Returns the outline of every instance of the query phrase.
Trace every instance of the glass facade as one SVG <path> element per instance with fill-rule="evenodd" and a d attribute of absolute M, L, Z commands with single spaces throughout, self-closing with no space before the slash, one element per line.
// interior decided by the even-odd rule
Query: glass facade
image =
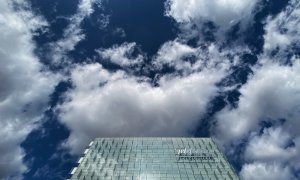
<path fill-rule="evenodd" d="M 239 179 L 232 168 L 211 138 L 98 138 L 91 142 L 89 148 L 85 150 L 84 155 L 78 160 L 78 166 L 73 169 L 71 173 L 71 180 L 100 180 L 104 179 L 117 180 L 131 180 L 140 179 L 144 180 L 151 179 L 174 179 L 199 180 L 203 179 L 212 180 L 219 179 L 234 180 Z"/>

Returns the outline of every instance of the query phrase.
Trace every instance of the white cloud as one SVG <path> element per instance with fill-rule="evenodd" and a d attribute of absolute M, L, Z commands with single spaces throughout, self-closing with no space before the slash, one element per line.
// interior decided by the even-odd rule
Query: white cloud
<path fill-rule="evenodd" d="M 35 16 L 29 11 L 21 10 L 24 8 L 29 9 L 24 1 L 0 1 L 0 83 L 0 138 L 0 179 L 20 179 L 22 175 L 27 169 L 22 160 L 25 152 L 21 149 L 20 144 L 38 123 L 44 111 L 47 107 L 49 96 L 52 92 L 57 81 L 57 77 L 47 73 L 45 69 L 42 71 L 43 67 L 33 52 L 35 45 L 31 39 L 35 30 L 45 27 L 47 24 L 42 18 Z M 17 12 L 13 10 L 12 4 L 21 9 Z"/>
<path fill-rule="evenodd" d="M 293 48 L 290 46 L 299 46 L 300 44 L 300 23 L 299 19 L 300 13 L 300 5 L 299 1 L 295 0 L 291 0 L 285 11 L 283 11 L 273 18 L 269 17 L 267 20 L 267 23 L 265 27 L 266 34 L 264 36 L 265 41 L 264 48 L 265 53 L 269 53 L 277 49 L 282 58 L 285 53 L 290 51 Z"/>
<path fill-rule="evenodd" d="M 135 57 L 132 55 L 134 51 L 137 47 L 135 42 L 129 43 L 126 42 L 122 44 L 118 46 L 119 45 L 115 45 L 110 48 L 106 49 L 98 49 L 97 51 L 99 55 L 103 58 L 108 59 L 112 62 L 123 67 L 136 65 L 142 63 L 143 59 L 144 59 L 143 55 L 139 54 Z"/>
<path fill-rule="evenodd" d="M 81 0 L 78 5 L 78 8 L 77 13 L 70 18 L 70 22 L 69 26 L 65 29 L 64 34 L 64 38 L 57 42 L 58 47 L 57 48 L 62 50 L 60 51 L 69 51 L 74 50 L 75 47 L 78 43 L 79 42 L 85 38 L 85 36 L 83 33 L 81 28 L 80 27 L 81 23 L 86 17 L 90 16 L 93 12 L 92 6 L 94 0 Z"/>
<path fill-rule="evenodd" d="M 58 107 L 61 121 L 71 130 L 71 135 L 65 144 L 71 148 L 71 152 L 76 153 L 80 153 L 90 140 L 96 137 L 103 136 L 171 136 L 188 135 L 191 131 L 195 129 L 201 116 L 205 111 L 207 104 L 217 92 L 216 83 L 224 76 L 224 72 L 220 71 L 206 70 L 183 77 L 164 76 L 159 79 L 160 87 L 152 87 L 148 79 L 132 77 L 121 71 L 111 73 L 104 69 L 98 64 L 88 64 L 90 65 L 78 66 L 72 71 L 72 81 L 75 87 L 67 93 L 66 100 L 62 105 Z"/>
<path fill-rule="evenodd" d="M 300 124 L 299 120 L 300 114 L 300 59 L 295 54 L 299 44 L 299 13 L 300 6 L 299 2 L 292 0 L 286 9 L 273 18 L 269 18 L 265 27 L 266 31 L 264 49 L 264 53 L 258 56 L 259 60 L 259 64 L 253 67 L 253 75 L 249 78 L 247 83 L 241 87 L 239 91 L 241 95 L 239 99 L 237 108 L 228 106 L 216 115 L 217 121 L 217 125 L 214 130 L 216 136 L 220 144 L 224 145 L 228 152 L 233 155 L 237 146 L 242 142 L 246 142 L 244 154 L 241 154 L 241 161 L 244 160 L 249 163 L 244 165 L 240 174 L 242 178 L 247 179 L 281 179 L 296 179 L 293 173 L 300 171 L 300 134 L 299 130 Z M 268 128 L 262 126 L 263 120 L 272 126 Z M 288 60 L 290 65 L 285 65 Z M 278 170 L 281 174 L 276 173 Z M 274 50 L 276 53 L 274 57 Z"/>
<path fill-rule="evenodd" d="M 259 0 L 242 0 L 244 1 L 236 0 L 168 0 L 166 3 L 166 15 L 174 18 L 177 22 L 182 23 L 196 23 L 194 24 L 202 23 L 205 21 L 211 21 L 223 29 L 227 29 L 241 20 L 247 21 L 251 18 L 253 9 L 258 1 Z"/>
<path fill-rule="evenodd" d="M 270 164 L 255 162 L 256 163 L 246 164 L 242 169 L 240 175 L 242 179 L 247 180 L 281 180 L 285 179 L 286 180 L 290 180 L 295 179 L 292 174 L 292 173 L 289 168 L 280 166 L 277 164 Z"/>
<path fill-rule="evenodd" d="M 296 179 L 292 171 L 298 171 L 300 168 L 300 147 L 299 140 L 300 138 L 299 133 L 296 137 L 291 135 L 288 131 L 288 129 L 283 127 L 272 127 L 270 128 L 265 128 L 261 135 L 257 134 L 249 139 L 249 143 L 246 145 L 245 156 L 246 161 L 253 163 L 248 164 L 244 164 L 241 172 L 241 176 L 245 179 L 266 179 L 263 177 L 267 176 L 271 179 Z M 252 174 L 253 171 L 260 172 L 257 174 Z M 280 175 L 276 174 L 276 172 L 280 172 Z M 295 143 L 292 145 L 291 143 Z"/>
<path fill-rule="evenodd" d="M 153 63 L 156 67 L 160 68 L 164 65 L 169 65 L 167 66 L 173 67 L 177 70 L 192 69 L 193 64 L 191 62 L 182 60 L 184 57 L 193 56 L 197 56 L 199 50 L 200 51 L 198 48 L 193 48 L 187 45 L 181 43 L 176 40 L 175 41 L 171 41 L 164 43 L 157 53 L 157 55 L 154 60 Z"/>
<path fill-rule="evenodd" d="M 268 63 L 260 67 L 253 68 L 254 74 L 240 90 L 241 96 L 239 100 L 238 107 L 237 109 L 232 109 L 228 107 L 220 112 L 217 116 L 218 120 L 218 126 L 216 131 L 220 138 L 224 142 L 234 141 L 246 137 L 252 131 L 257 129 L 260 121 L 269 120 L 287 119 L 288 121 L 290 131 L 297 135 L 297 129 L 294 128 L 300 126 L 297 118 L 300 114 L 299 107 L 300 97 L 299 93 L 300 89 L 300 66 L 299 59 L 296 59 L 293 66 L 281 66 L 275 63 Z"/>
<path fill-rule="evenodd" d="M 290 147 L 288 146 L 292 139 L 291 135 L 289 133 L 285 132 L 279 127 L 277 128 L 272 128 L 264 129 L 263 134 L 261 135 L 255 135 L 254 137 L 250 137 L 250 139 L 245 151 L 245 158 L 249 160 L 257 160 L 267 162 L 272 162 L 276 161 L 279 162 L 283 162 L 285 163 L 291 160 L 291 158 L 295 158 L 300 152 L 297 152 L 297 151 L 296 147 Z"/>
<path fill-rule="evenodd" d="M 64 31 L 63 38 L 51 44 L 53 51 L 51 54 L 53 59 L 53 63 L 56 64 L 63 63 L 67 63 L 68 58 L 66 55 L 67 52 L 74 50 L 77 44 L 81 41 L 85 39 L 85 35 L 82 28 L 81 29 L 81 24 L 84 19 L 88 17 L 94 12 L 93 5 L 95 2 L 99 6 L 101 6 L 101 0 L 97 1 L 93 0 L 80 0 L 76 14 L 70 17 L 70 21 L 68 26 L 67 27 Z M 99 22 L 101 27 L 99 28 L 103 28 L 106 27 L 109 21 L 108 16 L 100 16 L 102 17 L 98 20 Z"/>
<path fill-rule="evenodd" d="M 95 0 L 81 0 L 79 3 L 78 8 L 78 12 L 77 16 L 72 17 L 76 19 L 78 19 L 76 18 L 81 19 L 80 16 L 83 17 L 89 16 L 89 15 L 93 13 L 94 10 L 93 10 L 92 6 Z M 81 21 L 80 19 L 79 21 Z"/>
<path fill-rule="evenodd" d="M 155 68 L 160 69 L 165 65 L 174 68 L 177 72 L 182 71 L 186 74 L 188 74 L 200 71 L 203 69 L 215 69 L 217 68 L 225 70 L 229 70 L 234 63 L 238 63 L 239 59 L 239 54 L 243 52 L 247 52 L 248 50 L 244 48 L 244 49 L 240 47 L 236 47 L 234 50 L 230 49 L 221 49 L 216 45 L 212 43 L 205 48 L 201 47 L 194 48 L 188 45 L 183 42 L 181 42 L 177 39 L 173 40 L 174 41 L 169 41 L 163 44 L 154 57 L 152 63 Z M 231 59 L 230 60 L 229 56 L 234 58 Z"/>

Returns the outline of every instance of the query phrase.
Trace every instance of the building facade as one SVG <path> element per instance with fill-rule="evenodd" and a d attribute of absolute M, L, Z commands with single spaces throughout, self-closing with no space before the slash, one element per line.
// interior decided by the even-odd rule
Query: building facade
<path fill-rule="evenodd" d="M 119 180 L 123 180 L 128 179 L 133 180 L 138 179 L 145 180 L 166 179 L 206 180 L 224 179 L 229 180 L 235 180 L 239 179 L 231 166 L 211 138 L 96 138 L 90 145 L 78 162 L 78 166 L 71 171 L 71 180 L 100 180 L 104 179 Z"/>

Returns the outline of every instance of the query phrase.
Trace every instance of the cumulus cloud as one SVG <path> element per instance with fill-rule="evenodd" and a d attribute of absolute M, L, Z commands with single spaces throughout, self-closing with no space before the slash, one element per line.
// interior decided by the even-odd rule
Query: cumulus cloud
<path fill-rule="evenodd" d="M 260 179 L 269 180 L 284 180 L 282 179 L 290 180 L 295 179 L 292 174 L 292 173 L 289 168 L 281 166 L 280 166 L 277 164 L 268 164 L 255 162 L 255 163 L 250 164 L 246 164 L 243 168 L 240 174 L 241 178 L 245 180 L 262 180 Z"/>
<path fill-rule="evenodd" d="M 37 29 L 45 27 L 48 24 L 40 17 L 36 16 L 29 11 L 22 9 L 30 9 L 26 3 L 22 1 L 0 1 L 0 61 L 0 121 L 0 179 L 19 179 L 27 169 L 22 160 L 24 156 L 24 151 L 19 145 L 26 137 L 37 125 L 44 111 L 46 110 L 49 96 L 52 92 L 57 81 L 57 77 L 52 75 L 45 70 L 33 52 L 35 45 L 32 41 L 32 35 Z M 19 11 L 15 11 L 14 7 L 18 7 Z"/>
<path fill-rule="evenodd" d="M 193 65 L 192 62 L 188 61 L 184 61 L 184 58 L 195 58 L 200 51 L 198 48 L 194 48 L 180 42 L 176 40 L 172 41 L 170 41 L 163 44 L 161 48 L 159 50 L 153 62 L 153 64 L 157 67 L 162 69 L 163 65 L 167 65 L 171 67 L 173 67 L 177 70 L 191 69 Z"/>
<path fill-rule="evenodd" d="M 286 132 L 283 131 L 282 128 L 278 127 L 276 128 L 272 127 L 263 130 L 263 134 L 261 135 L 257 134 L 252 137 L 250 137 L 250 139 L 245 151 L 245 157 L 246 159 L 255 160 L 261 160 L 265 162 L 274 162 L 272 161 L 286 162 L 295 157 L 298 153 L 296 147 L 293 146 L 289 147 L 289 143 L 292 142 L 292 138 L 290 134 Z"/>
<path fill-rule="evenodd" d="M 264 45 L 264 49 L 265 53 L 274 53 L 274 51 L 279 51 L 277 52 L 283 59 L 287 54 L 285 53 L 296 53 L 292 46 L 300 46 L 300 23 L 299 19 L 300 13 L 300 3 L 296 0 L 292 0 L 289 4 L 285 11 L 283 11 L 274 17 L 270 17 L 267 19 L 267 23 L 265 27 L 266 34 L 264 36 L 265 41 Z"/>
<path fill-rule="evenodd" d="M 275 17 L 267 19 L 265 39 L 264 53 L 259 56 L 259 64 L 253 67 L 253 75 L 249 77 L 248 82 L 239 89 L 240 95 L 237 108 L 228 106 L 221 111 L 216 115 L 217 125 L 214 132 L 216 137 L 229 153 L 235 153 L 234 149 L 243 142 L 245 145 L 244 150 L 241 155 L 243 161 L 248 162 L 242 168 L 241 177 L 245 179 L 268 179 L 267 175 L 273 179 L 296 179 L 295 175 L 300 169 L 300 135 L 299 130 L 300 124 L 299 120 L 300 112 L 300 108 L 299 104 L 300 100 L 300 60 L 297 56 L 297 51 L 292 49 L 299 46 L 299 39 L 297 35 L 299 30 L 299 10 L 300 6 L 298 1 L 291 1 L 287 8 Z M 282 174 L 276 174 L 277 171 L 282 172 Z M 263 125 L 267 123 L 269 127 Z M 255 171 L 259 173 L 252 173 Z"/>
<path fill-rule="evenodd" d="M 236 0 L 175 0 L 169 0 L 165 3 L 166 9 L 165 14 L 170 17 L 174 18 L 178 23 L 187 25 L 189 28 L 193 28 L 193 25 L 200 27 L 206 22 L 213 22 L 221 31 L 228 30 L 233 25 L 238 23 L 242 21 L 242 24 L 248 24 L 252 16 L 252 11 L 259 0 L 242 0 L 244 1 Z"/>
<path fill-rule="evenodd" d="M 226 141 L 242 138 L 248 135 L 250 131 L 257 129 L 260 121 L 286 119 L 288 119 L 291 124 L 296 125 L 293 127 L 299 127 L 300 124 L 298 123 L 297 118 L 299 115 L 299 107 L 298 103 L 300 99 L 299 93 L 300 87 L 300 66 L 299 59 L 294 59 L 294 66 L 282 66 L 276 63 L 268 63 L 263 65 L 263 67 L 254 68 L 254 75 L 250 79 L 240 90 L 241 95 L 237 109 L 232 109 L 229 107 L 220 112 L 218 116 L 219 121 L 218 132 L 223 135 L 219 136 Z M 296 128 L 291 131 L 295 133 L 297 132 Z"/>
<path fill-rule="evenodd" d="M 144 57 L 140 54 L 137 54 L 137 56 L 133 57 L 134 50 L 137 50 L 138 48 L 135 42 L 129 43 L 126 42 L 122 44 L 118 46 L 119 45 L 115 45 L 110 48 L 106 49 L 98 49 L 97 51 L 98 53 L 102 58 L 110 60 L 111 62 L 121 66 L 124 67 L 132 66 L 137 65 L 143 62 Z"/>
<path fill-rule="evenodd" d="M 220 49 L 217 45 L 212 43 L 207 45 L 207 47 L 197 47 L 195 48 L 188 45 L 183 42 L 180 42 L 179 39 L 175 39 L 175 40 L 164 43 L 158 51 L 154 57 L 152 63 L 155 68 L 161 69 L 165 66 L 172 67 L 178 72 L 182 71 L 184 74 L 188 74 L 199 71 L 203 69 L 212 69 L 216 68 L 225 69 L 229 70 L 231 66 L 239 61 L 239 54 L 244 52 L 248 52 L 246 48 L 237 47 L 233 50 L 229 49 Z"/>
<path fill-rule="evenodd" d="M 195 130 L 196 126 L 210 99 L 217 93 L 217 89 L 215 85 L 223 76 L 223 71 L 214 72 L 210 71 L 204 71 L 184 77 L 163 76 L 159 81 L 160 87 L 153 87 L 148 79 L 130 76 L 122 71 L 118 71 L 113 73 L 104 69 L 98 64 L 90 64 L 83 66 L 77 66 L 72 73 L 72 81 L 75 88 L 69 91 L 66 96 L 66 101 L 59 108 L 61 121 L 69 127 L 71 131 L 71 135 L 66 143 L 67 146 L 71 147 L 73 153 L 80 153 L 86 144 L 94 138 L 100 136 L 169 136 L 188 135 L 190 131 Z"/>

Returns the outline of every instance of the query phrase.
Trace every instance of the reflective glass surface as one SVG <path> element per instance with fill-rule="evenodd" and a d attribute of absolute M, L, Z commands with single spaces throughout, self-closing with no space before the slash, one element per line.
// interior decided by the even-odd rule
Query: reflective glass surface
<path fill-rule="evenodd" d="M 71 173 L 71 180 L 77 180 L 81 179 L 90 180 L 115 179 L 117 180 L 138 179 L 184 179 L 195 180 L 208 179 L 212 180 L 217 179 L 223 179 L 234 180 L 239 179 L 223 155 L 218 149 L 215 143 L 209 138 L 96 138 L 90 145 L 78 162 L 78 167 L 74 168 Z"/>

